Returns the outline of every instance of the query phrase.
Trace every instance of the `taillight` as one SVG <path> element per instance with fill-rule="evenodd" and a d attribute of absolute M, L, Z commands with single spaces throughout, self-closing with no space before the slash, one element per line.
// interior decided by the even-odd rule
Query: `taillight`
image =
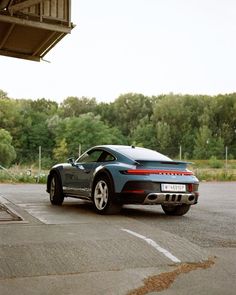
<path fill-rule="evenodd" d="M 188 190 L 189 192 L 193 192 L 193 187 L 194 189 L 193 184 L 188 184 Z"/>
<path fill-rule="evenodd" d="M 170 170 L 154 169 L 130 169 L 128 170 L 122 171 L 120 172 L 124 174 L 135 175 L 148 175 L 152 174 L 167 175 L 193 175 L 193 172 L 189 171 Z"/>
<path fill-rule="evenodd" d="M 198 184 L 188 184 L 188 191 L 190 192 L 194 192 L 198 191 Z"/>

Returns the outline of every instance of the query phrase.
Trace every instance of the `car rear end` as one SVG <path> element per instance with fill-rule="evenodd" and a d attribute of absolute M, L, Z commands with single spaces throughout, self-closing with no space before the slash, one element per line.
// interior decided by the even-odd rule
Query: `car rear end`
<path fill-rule="evenodd" d="M 148 205 L 152 204 L 169 205 L 181 205 L 179 204 L 193 205 L 197 203 L 199 194 L 198 191 L 199 182 L 192 172 L 187 169 L 188 162 L 178 162 L 170 160 L 166 161 L 150 161 L 140 160 L 132 169 L 122 170 L 119 172 L 125 176 L 127 180 L 122 189 L 121 194 L 122 202 L 126 204 L 141 204 Z"/>

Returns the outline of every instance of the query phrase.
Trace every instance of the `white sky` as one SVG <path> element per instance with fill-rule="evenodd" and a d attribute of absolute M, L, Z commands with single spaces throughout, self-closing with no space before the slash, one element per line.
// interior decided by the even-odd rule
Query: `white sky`
<path fill-rule="evenodd" d="M 145 95 L 158 95 L 171 92 L 186 94 L 207 94 L 212 95 L 236 92 L 236 0 L 72 0 L 72 20 L 77 27 L 44 57 L 51 62 L 35 62 L 0 56 L 0 89 L 6 91 L 11 98 L 46 98 L 60 102 L 68 96 L 78 96 L 95 97 L 99 101 L 113 101 L 121 94 L 132 92 L 141 93 Z"/>

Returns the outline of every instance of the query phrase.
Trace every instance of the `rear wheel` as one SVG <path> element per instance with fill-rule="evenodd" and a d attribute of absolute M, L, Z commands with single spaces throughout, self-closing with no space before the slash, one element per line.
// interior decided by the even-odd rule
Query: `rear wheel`
<path fill-rule="evenodd" d="M 185 214 L 189 211 L 191 205 L 183 204 L 181 205 L 174 206 L 172 205 L 162 205 L 162 208 L 166 215 L 177 216 L 181 216 Z"/>
<path fill-rule="evenodd" d="M 56 205 L 62 205 L 63 201 L 64 201 L 64 197 L 61 184 L 59 177 L 55 174 L 53 174 L 51 178 L 50 185 L 50 192 L 49 190 L 51 204 Z"/>
<path fill-rule="evenodd" d="M 104 175 L 105 176 L 101 176 L 95 180 L 95 182 L 93 192 L 93 201 L 95 209 L 99 214 L 114 214 L 119 213 L 120 210 L 122 205 L 114 203 L 114 189 L 113 185 L 111 181 L 108 177 Z"/>

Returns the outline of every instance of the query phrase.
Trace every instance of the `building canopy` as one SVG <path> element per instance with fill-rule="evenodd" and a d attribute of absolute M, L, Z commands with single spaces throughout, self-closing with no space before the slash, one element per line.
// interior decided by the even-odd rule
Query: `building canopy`
<path fill-rule="evenodd" d="M 71 4 L 70 0 L 0 0 L 0 55 L 26 59 L 35 61 L 39 61 L 65 36 L 70 33 L 74 26 L 71 22 Z"/>

